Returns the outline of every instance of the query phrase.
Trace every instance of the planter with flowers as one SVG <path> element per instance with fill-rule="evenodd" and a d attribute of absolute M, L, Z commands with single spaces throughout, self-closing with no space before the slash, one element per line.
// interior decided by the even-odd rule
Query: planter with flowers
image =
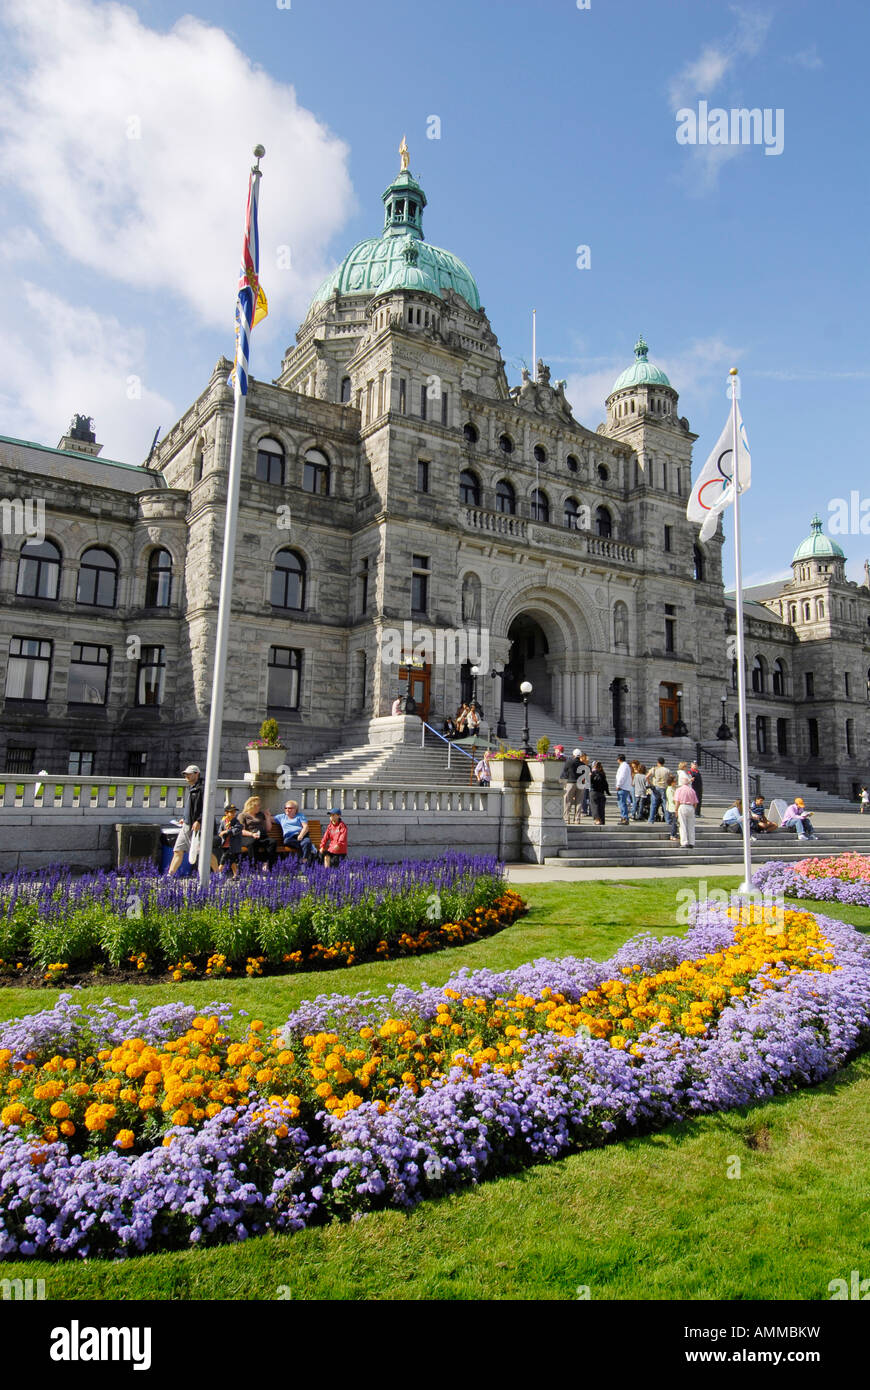
<path fill-rule="evenodd" d="M 500 746 L 498 751 L 493 754 L 489 763 L 492 785 L 515 784 L 519 782 L 526 764 L 526 759 L 523 750 L 511 749 Z"/>
<path fill-rule="evenodd" d="M 286 757 L 286 746 L 280 737 L 278 722 L 273 718 L 267 718 L 262 722 L 259 737 L 247 743 L 247 753 L 250 770 L 255 780 L 264 778 L 274 781 L 280 767 L 284 765 Z"/>
<path fill-rule="evenodd" d="M 551 786 L 559 784 L 564 761 L 562 753 L 550 752 L 550 743 L 548 738 L 542 737 L 536 744 L 537 753 L 528 759 L 527 763 L 531 779 L 535 783 Z"/>

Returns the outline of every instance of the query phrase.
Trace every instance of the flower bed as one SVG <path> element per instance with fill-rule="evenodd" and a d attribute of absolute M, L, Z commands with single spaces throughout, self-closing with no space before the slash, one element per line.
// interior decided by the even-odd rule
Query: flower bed
<path fill-rule="evenodd" d="M 834 901 L 863 906 L 870 906 L 870 856 L 851 852 L 833 856 L 821 857 L 817 856 L 794 862 L 770 861 L 756 870 L 753 875 L 752 883 L 766 893 L 827 901 Z"/>
<path fill-rule="evenodd" d="M 297 872 L 283 865 L 267 876 L 248 869 L 236 879 L 213 877 L 204 891 L 196 880 L 166 879 L 153 870 L 93 874 L 74 879 L 68 872 L 20 873 L 0 881 L 0 976 L 19 982 L 29 969 L 50 984 L 94 967 L 144 975 L 167 971 L 178 981 L 198 975 L 257 974 L 352 964 L 361 960 L 421 953 L 473 940 L 509 925 L 524 909 L 520 899 L 505 888 L 502 865 L 493 857 L 450 854 L 440 859 L 391 864 L 367 860 L 351 861 L 329 869 L 318 866 Z"/>
<path fill-rule="evenodd" d="M 390 995 L 323 996 L 302 1006 L 270 1037 L 256 1019 L 234 1040 L 226 1007 L 167 1006 L 144 1014 L 107 1005 L 91 1012 L 65 996 L 56 1008 L 7 1026 L 0 1035 L 0 1253 L 9 1256 L 96 1256 L 235 1240 L 269 1230 L 289 1230 L 380 1206 L 409 1207 L 422 1198 L 535 1162 L 707 1112 L 745 1104 L 822 1080 L 870 1037 L 870 944 L 847 925 L 789 909 L 782 918 L 706 907 L 686 937 L 630 941 L 609 962 L 540 960 L 505 974 L 460 971 L 445 987 L 395 988 Z"/>

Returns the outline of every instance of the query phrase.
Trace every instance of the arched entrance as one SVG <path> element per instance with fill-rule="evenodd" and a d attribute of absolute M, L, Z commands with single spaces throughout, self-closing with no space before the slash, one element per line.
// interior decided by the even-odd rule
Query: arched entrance
<path fill-rule="evenodd" d="M 549 644 L 546 633 L 539 622 L 527 614 L 520 614 L 510 624 L 507 635 L 511 643 L 510 654 L 504 673 L 505 685 L 505 701 L 519 701 L 521 697 L 519 686 L 524 681 L 529 681 L 534 687 L 534 703 L 550 706 L 551 701 L 550 678 L 546 659 L 549 654 Z"/>

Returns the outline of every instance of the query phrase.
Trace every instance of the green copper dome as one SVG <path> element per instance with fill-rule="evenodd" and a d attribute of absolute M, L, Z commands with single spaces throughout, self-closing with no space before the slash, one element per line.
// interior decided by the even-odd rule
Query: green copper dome
<path fill-rule="evenodd" d="M 635 363 L 624 371 L 615 382 L 611 394 L 627 388 L 643 385 L 657 385 L 670 387 L 671 384 L 665 372 L 647 361 L 648 347 L 641 334 L 635 346 Z"/>
<path fill-rule="evenodd" d="M 449 251 L 428 244 L 423 238 L 422 213 L 427 201 L 423 189 L 406 167 L 407 149 L 403 148 L 403 167 L 382 195 L 385 208 L 385 224 L 381 236 L 363 240 L 351 249 L 340 264 L 322 283 L 313 298 L 311 308 L 328 299 L 337 291 L 340 295 L 364 295 L 368 297 L 391 290 L 420 290 L 439 296 L 449 288 L 463 297 L 474 310 L 480 310 L 480 299 L 477 285 L 467 266 Z"/>
<path fill-rule="evenodd" d="M 837 542 L 832 540 L 822 532 L 822 521 L 816 513 L 811 523 L 811 533 L 798 547 L 793 555 L 792 564 L 798 561 L 815 558 L 823 559 L 828 558 L 845 558 L 844 552 Z"/>

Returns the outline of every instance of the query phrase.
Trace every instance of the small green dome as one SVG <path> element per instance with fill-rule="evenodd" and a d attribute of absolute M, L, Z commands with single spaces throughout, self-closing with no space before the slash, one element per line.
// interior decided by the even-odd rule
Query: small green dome
<path fill-rule="evenodd" d="M 830 558 L 845 558 L 844 552 L 838 543 L 834 541 L 822 532 L 822 521 L 816 513 L 811 523 L 811 533 L 798 547 L 793 555 L 792 564 L 799 561 L 815 558 L 821 559 Z"/>
<path fill-rule="evenodd" d="M 641 334 L 634 348 L 636 361 L 620 375 L 613 386 L 611 394 L 624 389 L 641 385 L 657 385 L 670 387 L 671 384 L 665 372 L 647 361 L 648 347 Z"/>
<path fill-rule="evenodd" d="M 381 236 L 363 240 L 351 249 L 340 264 L 324 281 L 315 293 L 309 311 L 337 292 L 341 295 L 364 295 L 368 297 L 390 290 L 418 289 L 440 296 L 450 288 L 463 297 L 474 310 L 480 310 L 480 296 L 475 280 L 467 266 L 451 252 L 431 245 L 424 240 L 422 228 L 422 213 L 427 201 L 422 187 L 407 169 L 402 169 L 383 193 L 385 224 Z M 416 257 L 408 253 L 411 248 L 416 252 Z"/>

